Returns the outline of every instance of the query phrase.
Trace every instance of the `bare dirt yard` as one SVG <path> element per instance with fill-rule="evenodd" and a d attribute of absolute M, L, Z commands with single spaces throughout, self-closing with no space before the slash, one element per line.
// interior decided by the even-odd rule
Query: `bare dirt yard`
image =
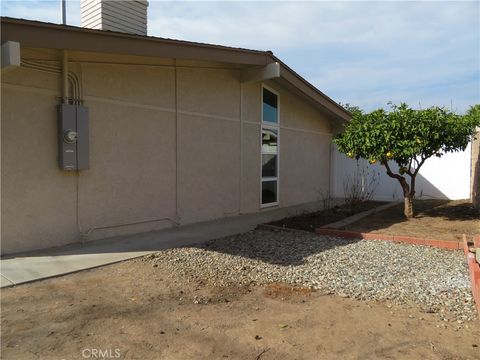
<path fill-rule="evenodd" d="M 298 232 L 257 230 L 195 246 L 167 250 L 142 258 L 87 271 L 3 290 L 1 296 L 1 359 L 72 359 L 99 358 L 99 354 L 122 359 L 420 359 L 480 359 L 480 325 L 473 306 L 466 266 L 462 252 L 378 241 L 351 241 Z M 435 259 L 436 268 L 428 266 Z"/>
<path fill-rule="evenodd" d="M 480 234 L 480 217 L 478 213 L 468 201 L 462 200 L 449 201 L 441 200 L 416 200 L 413 205 L 417 216 L 413 219 L 407 220 L 403 215 L 403 203 L 396 206 L 363 219 L 346 227 L 346 230 L 365 232 L 370 232 L 394 235 L 400 235 L 443 240 L 462 240 L 462 234 L 465 233 L 470 237 L 475 234 Z"/>

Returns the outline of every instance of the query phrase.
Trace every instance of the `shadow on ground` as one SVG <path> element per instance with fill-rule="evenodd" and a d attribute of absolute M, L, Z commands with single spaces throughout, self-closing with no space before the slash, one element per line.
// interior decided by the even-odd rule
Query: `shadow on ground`
<path fill-rule="evenodd" d="M 345 230 L 364 232 L 376 232 L 390 234 L 411 236 L 450 240 L 460 240 L 463 233 L 469 236 L 480 233 L 480 218 L 477 210 L 473 207 L 471 203 L 465 200 L 457 200 L 453 201 L 445 200 L 416 200 L 414 204 L 415 218 L 408 220 L 403 214 L 403 203 L 386 210 L 363 219 L 346 227 Z"/>
<path fill-rule="evenodd" d="M 398 235 L 414 236 L 426 238 L 436 238 L 450 240 L 461 240 L 461 233 L 469 235 L 479 231 L 478 225 L 480 224 L 478 214 L 469 202 L 462 200 L 456 201 L 428 199 L 414 201 L 417 214 L 414 220 L 407 220 L 403 214 L 403 203 L 365 218 L 347 227 L 347 230 L 366 232 L 394 233 Z M 321 236 L 303 231 L 262 230 L 263 229 L 236 236 L 213 240 L 207 243 L 195 245 L 191 247 L 259 260 L 260 261 L 283 266 L 296 266 L 304 264 L 306 258 L 310 256 L 330 249 L 347 245 L 360 241 L 359 239 L 344 239 L 332 237 Z M 309 218 L 301 214 L 299 223 L 295 223 L 294 218 L 285 219 L 289 225 L 305 226 L 305 220 Z M 277 226 L 286 222 L 281 220 L 276 222 Z"/>
<path fill-rule="evenodd" d="M 360 239 L 346 239 L 321 236 L 301 231 L 297 232 L 278 230 L 268 230 L 258 229 L 247 233 L 214 240 L 201 244 L 190 246 L 208 251 L 220 252 L 225 254 L 253 259 L 272 264 L 284 266 L 298 266 L 305 263 L 305 259 L 315 254 L 334 248 L 348 245 L 360 241 Z"/>
<path fill-rule="evenodd" d="M 431 209 L 426 210 L 419 214 L 418 215 L 420 218 L 425 216 L 434 217 L 441 217 L 448 220 L 459 221 L 463 221 L 476 220 L 480 219 L 480 216 L 478 212 L 471 203 L 462 200 L 454 202 L 447 207 L 448 202 L 439 205 Z"/>

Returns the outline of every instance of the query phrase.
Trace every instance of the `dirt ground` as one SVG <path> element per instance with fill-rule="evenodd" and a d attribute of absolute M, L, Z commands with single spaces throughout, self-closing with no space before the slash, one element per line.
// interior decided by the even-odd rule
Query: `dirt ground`
<path fill-rule="evenodd" d="M 480 359 L 480 321 L 469 322 L 465 329 L 455 330 L 455 324 L 442 322 L 436 314 L 423 313 L 416 307 L 396 307 L 386 303 L 371 303 L 312 292 L 308 289 L 275 284 L 264 287 L 233 287 L 223 288 L 207 287 L 201 282 L 181 277 L 142 258 L 101 268 L 3 290 L 1 294 L 1 359 L 67 359 L 104 358 L 137 359 L 402 359 Z"/>
<path fill-rule="evenodd" d="M 403 204 L 399 205 L 363 219 L 345 228 L 347 230 L 365 232 L 373 232 L 386 234 L 412 236 L 417 237 L 433 239 L 450 240 L 462 240 L 462 234 L 465 233 L 470 237 L 475 234 L 480 234 L 480 216 L 470 203 L 464 200 L 449 201 L 441 200 L 416 200 L 414 204 L 416 215 L 414 219 L 407 220 L 403 215 Z"/>
<path fill-rule="evenodd" d="M 314 232 L 316 228 L 318 228 L 324 225 L 339 221 L 354 214 L 368 210 L 387 203 L 383 202 L 375 201 L 366 201 L 353 206 L 343 205 L 319 211 L 286 218 L 269 223 L 271 225 Z"/>

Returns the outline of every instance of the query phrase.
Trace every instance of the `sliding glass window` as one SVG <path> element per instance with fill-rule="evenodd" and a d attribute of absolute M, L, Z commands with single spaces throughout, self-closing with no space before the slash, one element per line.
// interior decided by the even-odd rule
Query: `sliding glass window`
<path fill-rule="evenodd" d="M 279 168 L 279 98 L 278 94 L 262 86 L 262 109 L 261 146 L 261 206 L 264 207 L 278 205 L 278 190 Z"/>

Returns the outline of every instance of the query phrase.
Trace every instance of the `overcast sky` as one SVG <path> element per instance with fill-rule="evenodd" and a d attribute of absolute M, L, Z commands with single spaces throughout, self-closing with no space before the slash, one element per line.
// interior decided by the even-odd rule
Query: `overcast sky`
<path fill-rule="evenodd" d="M 406 102 L 416 107 L 420 106 L 441 105 L 463 113 L 471 104 L 480 103 L 480 2 L 432 2 L 361 2 L 355 1 L 317 2 L 206 2 L 202 1 L 172 2 L 149 0 L 148 35 L 272 51 L 297 72 L 336 101 L 357 105 L 367 110 L 386 106 L 387 102 Z M 13 1 L 1 0 L 1 15 L 60 23 L 60 0 Z M 67 1 L 67 24 L 79 26 L 80 22 L 80 1 Z"/>

